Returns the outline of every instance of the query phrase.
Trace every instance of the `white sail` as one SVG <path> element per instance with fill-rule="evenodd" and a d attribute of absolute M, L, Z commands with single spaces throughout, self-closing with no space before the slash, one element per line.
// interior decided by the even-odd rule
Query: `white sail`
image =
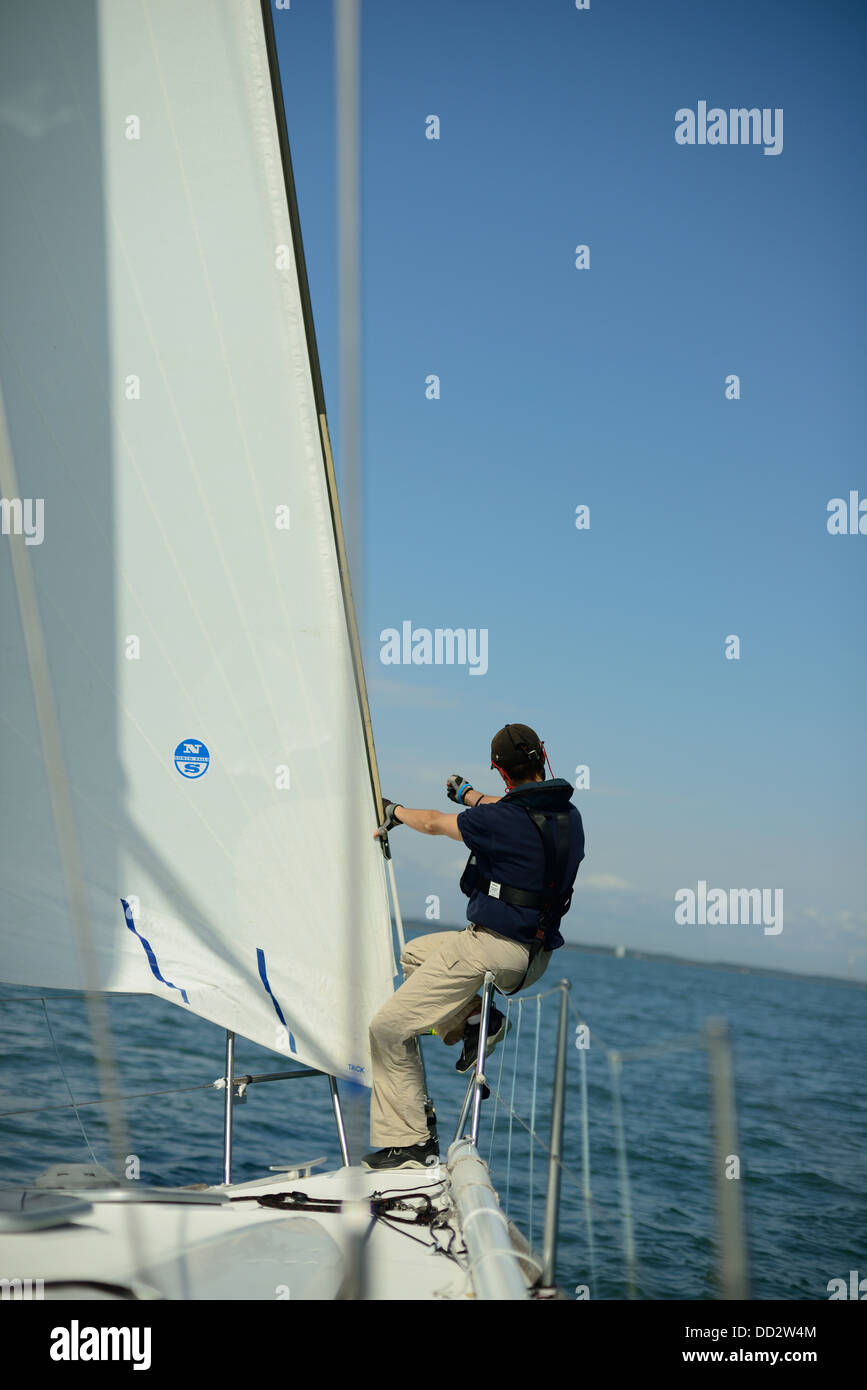
<path fill-rule="evenodd" d="M 10 556 L 11 544 L 24 545 L 37 596 L 92 929 L 93 961 L 100 989 L 151 992 L 306 1064 L 367 1079 L 366 1022 L 393 988 L 394 965 L 382 858 L 372 836 L 377 821 L 324 456 L 321 395 L 305 323 L 263 15 L 256 0 L 61 0 L 2 7 L 0 116 L 0 371 L 18 496 L 4 496 L 0 542 L 0 979 L 19 984 L 81 988 L 85 979 L 69 907 Z M 350 891 L 346 862 L 358 866 Z"/>

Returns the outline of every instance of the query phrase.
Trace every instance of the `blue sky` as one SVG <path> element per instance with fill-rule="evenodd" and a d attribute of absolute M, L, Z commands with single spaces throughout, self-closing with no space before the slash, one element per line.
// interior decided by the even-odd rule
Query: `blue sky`
<path fill-rule="evenodd" d="M 447 810 L 443 781 L 454 770 L 492 791 L 489 737 L 507 720 L 529 722 L 545 737 L 556 773 L 573 780 L 578 764 L 590 766 L 590 788 L 575 793 L 587 830 L 587 852 L 565 933 L 569 939 L 867 979 L 864 582 L 867 536 L 829 536 L 827 502 L 867 488 L 864 454 L 864 64 L 867 10 L 845 3 L 601 3 L 579 13 L 568 0 L 441 0 L 436 6 L 368 0 L 363 21 L 363 179 L 365 567 L 364 641 L 378 755 L 387 796 Z M 326 0 L 297 0 L 274 16 L 330 423 L 338 440 L 333 34 Z M 443 924 L 462 922 L 461 846 L 401 831 L 392 837 L 404 914 L 422 919 L 428 895 L 438 894 Z M 488 672 L 472 677 L 466 666 L 382 665 L 379 633 L 409 619 L 415 628 L 486 628 Z M 784 109 L 782 153 L 751 146 L 679 146 L 674 139 L 676 110 L 708 106 Z M 702 880 L 714 888 L 782 888 L 785 927 L 676 925 L 673 894 Z M 727 374 L 739 374 L 741 399 L 724 399 Z M 728 634 L 741 638 L 740 661 L 723 657 Z M 574 268 L 576 245 L 590 246 L 590 269 Z M 575 529 L 577 505 L 590 506 L 590 530 Z M 425 379 L 440 376 L 441 399 L 426 400 Z M 425 118 L 440 117 L 440 140 L 425 139 Z"/>

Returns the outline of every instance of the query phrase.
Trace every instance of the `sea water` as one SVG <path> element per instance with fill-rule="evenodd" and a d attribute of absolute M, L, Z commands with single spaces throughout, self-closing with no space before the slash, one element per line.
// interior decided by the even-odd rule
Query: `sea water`
<path fill-rule="evenodd" d="M 768 976 L 748 971 L 563 948 L 521 1006 L 510 1004 L 512 1030 L 487 1063 L 494 1094 L 483 1105 L 479 1146 L 510 1215 L 539 1252 L 543 1224 L 558 995 L 546 992 L 563 977 L 570 981 L 567 1102 L 557 1278 L 568 1296 L 595 1299 L 698 1299 L 715 1297 L 717 1248 L 708 1054 L 701 1042 L 708 1017 L 724 1018 L 731 1031 L 739 1132 L 736 1155 L 746 1228 L 753 1299 L 827 1299 L 831 1281 L 867 1274 L 867 1090 L 864 1061 L 867 1038 L 867 988 L 842 982 Z M 221 1182 L 223 1093 L 210 1085 L 224 1069 L 224 1034 L 205 1021 L 149 996 L 114 998 L 109 1002 L 120 1084 L 126 1103 L 130 1150 L 141 1182 L 166 1185 Z M 0 1184 L 26 1182 L 56 1162 L 110 1162 L 109 1138 L 98 1092 L 84 1002 L 8 987 L 0 1007 Z M 330 1168 L 340 1163 L 327 1082 L 317 1077 L 252 1087 L 234 1115 L 234 1181 L 253 1180 L 274 1164 L 324 1155 Z M 465 1086 L 454 1065 L 460 1052 L 433 1035 L 422 1040 L 428 1078 L 437 1106 L 442 1150 L 451 1141 Z M 235 1075 L 287 1069 L 285 1060 L 237 1038 Z M 583 1167 L 582 1056 L 586 1078 L 588 1175 Z"/>

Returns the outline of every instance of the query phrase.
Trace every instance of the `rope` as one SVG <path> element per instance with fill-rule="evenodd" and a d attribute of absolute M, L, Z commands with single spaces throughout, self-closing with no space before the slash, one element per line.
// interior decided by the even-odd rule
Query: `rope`
<path fill-rule="evenodd" d="M 368 1201 L 372 1218 L 363 1240 L 369 1239 L 377 1220 L 386 1228 L 396 1232 L 455 1262 L 463 1269 L 464 1263 L 453 1250 L 457 1234 L 455 1227 L 450 1224 L 448 1210 L 436 1208 L 425 1188 L 408 1191 L 392 1188 L 393 1195 L 381 1192 L 374 1193 Z M 233 1203 L 254 1202 L 265 1208 L 325 1214 L 341 1214 L 347 1204 L 346 1199 L 315 1197 L 300 1190 L 273 1194 L 247 1194 L 230 1198 Z M 430 1239 L 411 1234 L 405 1227 L 416 1225 L 428 1228 Z M 448 1231 L 448 1244 L 440 1244 L 437 1231 Z M 407 1205 L 413 1201 L 424 1203 L 420 1207 Z M 442 1189 L 443 1183 L 428 1185 Z M 402 1211 L 409 1213 L 408 1217 L 399 1215 Z"/>

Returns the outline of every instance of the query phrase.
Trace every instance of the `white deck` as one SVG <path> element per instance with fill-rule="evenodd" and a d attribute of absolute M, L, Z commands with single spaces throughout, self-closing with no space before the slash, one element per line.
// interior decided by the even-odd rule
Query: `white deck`
<path fill-rule="evenodd" d="M 343 1213 L 297 1213 L 264 1208 L 253 1201 L 229 1201 L 216 1205 L 172 1203 L 169 1189 L 162 1200 L 119 1200 L 111 1190 L 82 1190 L 70 1194 L 94 1204 L 91 1211 L 78 1214 L 65 1226 L 0 1236 L 0 1279 L 44 1279 L 44 1298 L 71 1299 L 113 1296 L 80 1286 L 83 1279 L 124 1286 L 146 1284 L 159 1296 L 175 1299 L 333 1299 L 345 1274 L 344 1250 L 351 1235 L 351 1219 Z M 447 1168 L 439 1167 L 381 1173 L 346 1168 L 301 1179 L 278 1174 L 248 1183 L 206 1189 L 207 1193 L 235 1198 L 301 1190 L 311 1197 L 351 1199 L 376 1193 L 425 1191 L 449 1216 L 449 1228 L 436 1230 L 416 1223 L 398 1232 L 379 1219 L 366 1243 L 366 1298 L 381 1300 L 418 1300 L 473 1297 L 464 1246 L 451 1209 Z M 452 1231 L 454 1260 L 434 1247 L 447 1244 Z M 179 1199 L 191 1195 L 188 1189 L 178 1189 Z M 54 1289 L 53 1281 L 71 1281 Z"/>

